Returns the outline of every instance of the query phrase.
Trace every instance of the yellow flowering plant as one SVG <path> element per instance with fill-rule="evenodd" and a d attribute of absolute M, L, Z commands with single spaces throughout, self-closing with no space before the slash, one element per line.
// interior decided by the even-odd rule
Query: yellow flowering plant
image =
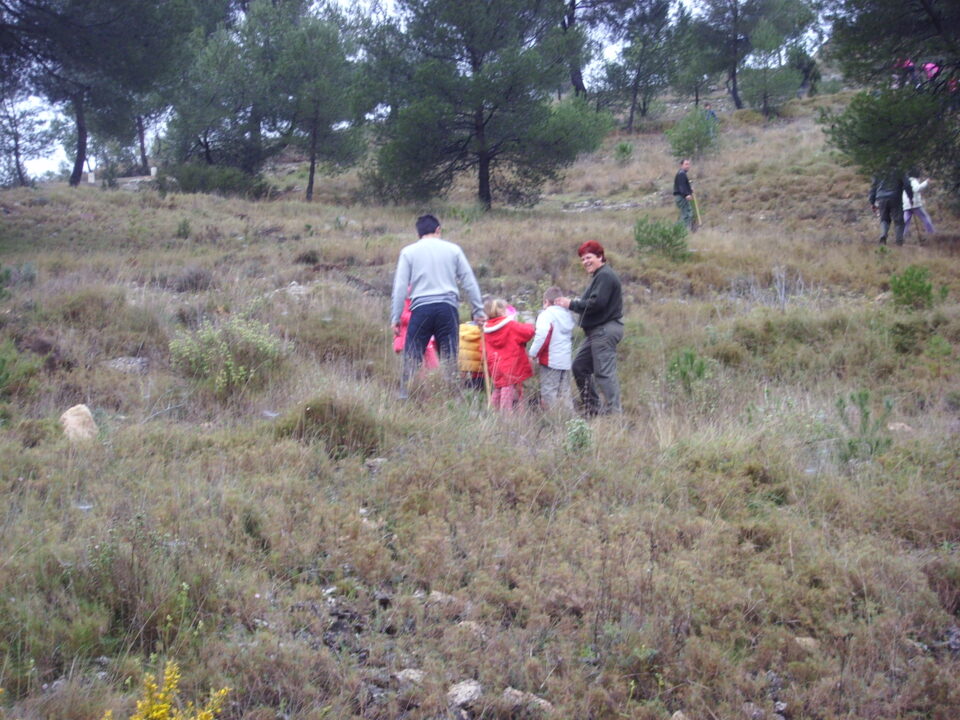
<path fill-rule="evenodd" d="M 136 711 L 128 720 L 214 720 L 220 712 L 229 689 L 224 688 L 212 693 L 209 699 L 203 706 L 198 708 L 191 702 L 182 710 L 174 705 L 175 696 L 181 677 L 179 666 L 171 660 L 166 666 L 163 675 L 162 682 L 158 684 L 156 677 L 150 673 L 146 675 L 144 681 L 143 698 L 137 701 Z M 113 712 L 108 710 L 103 716 L 102 720 L 113 720 Z"/>

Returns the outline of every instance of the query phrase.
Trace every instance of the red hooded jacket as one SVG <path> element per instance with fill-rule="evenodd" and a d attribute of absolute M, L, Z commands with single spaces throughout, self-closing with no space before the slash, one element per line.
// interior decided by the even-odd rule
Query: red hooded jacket
<path fill-rule="evenodd" d="M 516 321 L 513 315 L 488 319 L 484 325 L 484 338 L 488 367 L 494 387 L 499 388 L 520 383 L 533 375 L 531 365 L 524 346 L 536 334 L 534 325 Z"/>

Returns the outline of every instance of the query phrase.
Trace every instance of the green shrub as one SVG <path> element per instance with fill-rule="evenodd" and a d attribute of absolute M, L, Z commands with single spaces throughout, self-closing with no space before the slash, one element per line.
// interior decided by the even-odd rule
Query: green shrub
<path fill-rule="evenodd" d="M 18 352 L 12 341 L 6 341 L 0 345 L 0 399 L 24 393 L 31 389 L 31 380 L 37 373 L 42 365 L 39 358 L 22 355 Z"/>
<path fill-rule="evenodd" d="M 191 228 L 190 223 L 188 219 L 184 218 L 179 222 L 175 235 L 175 237 L 179 239 L 189 239 L 191 232 Z"/>
<path fill-rule="evenodd" d="M 282 354 L 280 341 L 270 333 L 268 325 L 236 315 L 219 327 L 205 321 L 196 331 L 182 333 L 169 344 L 172 365 L 183 373 L 208 385 L 217 397 L 225 398 L 262 379 L 268 370 L 279 362 Z"/>
<path fill-rule="evenodd" d="M 632 143 L 624 141 L 617 144 L 614 152 L 615 160 L 619 166 L 625 165 L 629 163 L 633 156 L 634 147 Z"/>
<path fill-rule="evenodd" d="M 840 439 L 839 456 L 842 462 L 858 459 L 869 459 L 885 451 L 890 447 L 892 440 L 886 433 L 886 422 L 892 410 L 893 406 L 891 399 L 885 399 L 882 411 L 875 418 L 871 406 L 871 396 L 869 390 L 860 390 L 849 395 L 850 405 L 843 396 L 837 398 L 836 407 L 842 423 L 850 435 Z M 854 409 L 855 419 L 851 417 L 851 408 Z"/>
<path fill-rule="evenodd" d="M 11 277 L 11 270 L 0 265 L 0 301 L 10 296 L 10 291 L 6 288 L 9 286 Z"/>
<path fill-rule="evenodd" d="M 635 240 L 639 250 L 643 252 L 649 251 L 656 252 L 676 261 L 681 261 L 689 257 L 690 253 L 686 240 L 687 230 L 683 223 L 658 220 L 652 221 L 646 218 L 640 218 L 635 225 Z"/>
<path fill-rule="evenodd" d="M 276 428 L 276 436 L 282 438 L 293 438 L 306 442 L 324 442 L 331 456 L 337 459 L 358 453 L 367 456 L 376 453 L 383 443 L 384 433 L 382 425 L 376 416 L 367 410 L 361 403 L 335 397 L 321 396 L 302 404 L 279 422 Z"/>
<path fill-rule="evenodd" d="M 713 120 L 700 110 L 695 109 L 689 113 L 676 123 L 672 129 L 665 131 L 667 136 L 673 156 L 677 158 L 696 158 L 704 155 L 714 150 L 718 144 L 716 129 Z"/>
<path fill-rule="evenodd" d="M 576 418 L 569 420 L 566 424 L 566 428 L 565 449 L 567 453 L 573 455 L 585 453 L 590 449 L 593 443 L 593 431 L 590 425 L 582 418 Z"/>
<path fill-rule="evenodd" d="M 706 378 L 708 368 L 707 361 L 694 350 L 687 348 L 675 354 L 668 365 L 667 370 L 667 376 L 671 381 L 680 385 L 688 396 L 692 394 L 694 385 Z"/>
<path fill-rule="evenodd" d="M 915 265 L 911 265 L 900 274 L 891 275 L 890 287 L 894 302 L 896 305 L 912 309 L 923 309 L 931 307 L 934 301 L 933 285 L 929 278 L 930 274 L 929 269 Z M 948 290 L 944 285 L 940 291 L 940 300 L 945 299 Z"/>
<path fill-rule="evenodd" d="M 257 175 L 250 175 L 236 168 L 225 166 L 190 163 L 171 167 L 166 174 L 176 182 L 175 188 L 184 193 L 206 193 L 253 198 L 266 197 L 270 192 L 270 185 Z M 161 191 L 172 189 L 168 178 L 164 177 L 160 183 Z"/>

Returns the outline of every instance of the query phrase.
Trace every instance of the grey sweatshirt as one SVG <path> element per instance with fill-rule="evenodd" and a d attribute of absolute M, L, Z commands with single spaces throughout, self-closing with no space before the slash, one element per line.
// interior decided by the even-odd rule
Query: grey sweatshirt
<path fill-rule="evenodd" d="M 471 267 L 464 253 L 458 245 L 436 237 L 426 236 L 401 250 L 395 275 L 392 294 L 391 325 L 399 322 L 405 299 L 409 295 L 411 299 L 411 311 L 423 305 L 442 302 L 459 307 L 458 285 L 464 289 L 471 304 L 474 316 L 483 310 L 480 290 Z"/>

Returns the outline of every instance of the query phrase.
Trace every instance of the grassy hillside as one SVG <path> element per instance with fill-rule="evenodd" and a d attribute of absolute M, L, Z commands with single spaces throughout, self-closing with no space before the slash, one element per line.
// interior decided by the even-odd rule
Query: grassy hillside
<path fill-rule="evenodd" d="M 798 103 L 788 119 L 762 126 L 745 114 L 724 116 L 721 152 L 690 171 L 705 221 L 685 262 L 639 251 L 632 235 L 636 218 L 673 219 L 673 162 L 662 134 L 610 138 L 603 150 L 577 164 L 536 209 L 476 212 L 469 183 L 431 208 L 472 260 L 482 288 L 532 311 L 549 283 L 578 293 L 587 282 L 574 250 L 584 239 L 600 239 L 626 288 L 626 334 L 619 352 L 625 416 L 585 423 L 530 414 L 508 419 L 487 412 L 480 397 L 453 395 L 432 381 L 407 405 L 395 399 L 399 369 L 387 326 L 387 298 L 398 251 L 414 238 L 413 220 L 424 208 L 356 205 L 357 181 L 351 174 L 325 182 L 314 205 L 297 199 L 295 171 L 286 198 L 269 202 L 53 186 L 0 193 L 0 271 L 9 270 L 0 309 L 0 717 L 100 719 L 106 709 L 127 718 L 144 678 L 174 659 L 182 669 L 181 699 L 202 702 L 211 689 L 229 687 L 222 718 L 578 718 L 704 719 L 955 718 L 960 707 L 960 244 L 960 217 L 936 182 L 924 196 L 940 234 L 882 250 L 866 199 L 868 184 L 826 151 L 809 103 Z M 70 444 L 57 418 L 77 402 L 89 405 L 99 429 L 95 441 Z M 448 689 L 466 679 L 480 682 L 480 696 L 458 710 L 449 709 Z M 617 165 L 615 145 L 633 143 L 632 160 Z"/>

